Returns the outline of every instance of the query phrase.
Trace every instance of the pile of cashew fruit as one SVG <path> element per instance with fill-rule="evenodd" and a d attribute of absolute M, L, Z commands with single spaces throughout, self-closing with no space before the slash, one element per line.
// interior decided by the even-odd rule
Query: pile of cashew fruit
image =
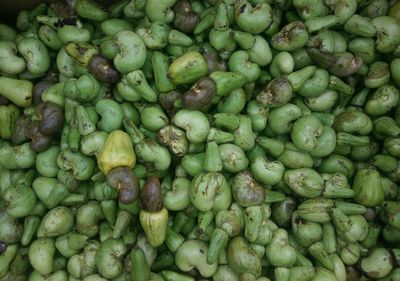
<path fill-rule="evenodd" d="M 400 281 L 400 1 L 382 0 L 121 0 L 106 8 L 90 0 L 41 2 L 35 9 L 20 11 L 14 25 L 0 23 L 0 281 L 367 281 Z"/>

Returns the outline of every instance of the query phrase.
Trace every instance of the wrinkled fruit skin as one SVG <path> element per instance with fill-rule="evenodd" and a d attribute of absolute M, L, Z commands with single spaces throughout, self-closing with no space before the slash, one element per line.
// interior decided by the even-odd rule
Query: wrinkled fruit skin
<path fill-rule="evenodd" d="M 127 0 L 109 1 L 81 0 L 67 1 L 38 1 L 37 6 L 20 11 L 13 24 L 0 23 L 0 281 L 338 281 L 400 281 L 400 0 Z"/>

